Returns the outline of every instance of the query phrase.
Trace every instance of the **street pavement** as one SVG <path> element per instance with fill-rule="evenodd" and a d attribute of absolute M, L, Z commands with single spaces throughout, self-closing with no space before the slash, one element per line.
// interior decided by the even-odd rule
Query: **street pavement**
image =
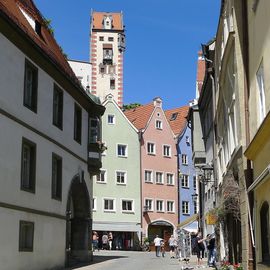
<path fill-rule="evenodd" d="M 84 266 L 70 268 L 66 268 L 66 270 L 76 269 L 79 270 L 177 270 L 188 269 L 185 267 L 189 267 L 189 269 L 200 270 L 210 270 L 215 268 L 210 268 L 206 266 L 206 258 L 203 262 L 201 267 L 197 267 L 197 261 L 196 256 L 192 256 L 189 264 L 178 260 L 179 259 L 170 258 L 169 253 L 166 253 L 165 257 L 156 257 L 155 252 L 125 251 L 114 251 L 102 250 L 94 252 L 93 262 L 88 265 Z"/>

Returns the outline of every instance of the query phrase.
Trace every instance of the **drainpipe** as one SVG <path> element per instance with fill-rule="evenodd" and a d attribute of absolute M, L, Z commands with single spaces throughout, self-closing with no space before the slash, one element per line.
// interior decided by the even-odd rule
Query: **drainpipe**
<path fill-rule="evenodd" d="M 250 136 L 249 113 L 249 98 L 250 94 L 249 73 L 249 44 L 248 21 L 248 6 L 246 0 L 242 0 L 242 16 L 243 38 L 242 42 L 243 46 L 243 56 L 244 78 L 244 97 L 245 119 L 245 126 L 246 144 L 246 148 L 250 143 Z M 250 209 L 253 209 L 254 205 L 254 195 L 253 191 L 247 194 L 248 198 L 248 209 L 249 223 L 250 235 L 252 243 L 252 252 L 253 266 L 253 270 L 256 270 L 256 254 L 254 238 L 254 233 L 252 223 L 253 217 L 251 213 Z M 251 161 L 247 159 L 246 187 L 247 189 L 253 181 Z"/>

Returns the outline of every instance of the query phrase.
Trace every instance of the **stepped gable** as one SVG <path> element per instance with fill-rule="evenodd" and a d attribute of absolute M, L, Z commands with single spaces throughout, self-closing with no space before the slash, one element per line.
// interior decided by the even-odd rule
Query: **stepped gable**
<path fill-rule="evenodd" d="M 12 24 L 18 27 L 18 30 L 23 32 L 30 41 L 32 41 L 50 60 L 52 62 L 68 77 L 80 88 L 80 84 L 68 63 L 67 60 L 63 54 L 61 49 L 55 40 L 52 34 L 48 28 L 46 21 L 41 14 L 37 8 L 32 0 L 0 0 L 0 16 L 4 17 Z M 21 10 L 23 10 L 33 21 L 38 23 L 40 27 L 39 33 L 33 28 L 26 17 Z"/>
<path fill-rule="evenodd" d="M 117 12 L 99 12 L 93 11 L 92 16 L 92 29 L 95 30 L 100 30 L 104 29 L 103 23 L 104 17 L 105 16 L 111 16 L 112 18 L 112 23 L 113 27 L 112 30 L 114 30 L 123 31 L 124 29 L 122 18 L 122 14 L 121 12 L 115 13 Z"/>
<path fill-rule="evenodd" d="M 174 134 L 178 136 L 179 135 L 181 134 L 183 129 L 186 125 L 187 121 L 186 117 L 187 117 L 189 109 L 189 105 L 165 111 L 165 114 L 168 121 Z"/>
<path fill-rule="evenodd" d="M 131 123 L 139 130 L 144 129 L 146 126 L 151 116 L 154 109 L 154 105 L 153 103 L 149 103 L 149 104 L 144 105 L 128 110 L 124 111 L 124 113 Z"/>

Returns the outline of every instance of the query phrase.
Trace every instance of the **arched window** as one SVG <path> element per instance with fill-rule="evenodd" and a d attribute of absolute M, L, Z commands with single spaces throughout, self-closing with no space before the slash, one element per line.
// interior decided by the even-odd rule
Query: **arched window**
<path fill-rule="evenodd" d="M 268 202 L 264 202 L 261 208 L 260 213 L 261 232 L 261 242 L 262 258 L 262 262 L 268 262 L 270 261 L 269 244 L 270 237 L 269 232 L 270 234 L 269 227 L 269 206 Z"/>

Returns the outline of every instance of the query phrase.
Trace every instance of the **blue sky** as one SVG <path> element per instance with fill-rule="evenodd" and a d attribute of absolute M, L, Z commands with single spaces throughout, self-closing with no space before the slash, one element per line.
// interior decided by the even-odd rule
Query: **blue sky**
<path fill-rule="evenodd" d="M 195 97 L 195 89 L 197 54 L 200 49 L 200 44 L 205 43 L 215 37 L 220 9 L 220 0 L 111 0 L 78 0 L 74 1 L 60 0 L 34 0 L 37 6 L 45 18 L 53 20 L 51 24 L 54 30 L 56 39 L 70 59 L 89 61 L 89 47 L 90 15 L 91 9 L 98 11 L 123 11 L 126 30 L 126 50 L 124 58 L 124 104 L 137 102 L 142 104 L 149 103 L 154 97 L 159 96 L 163 99 L 163 108 L 168 109 L 185 105 Z"/>

